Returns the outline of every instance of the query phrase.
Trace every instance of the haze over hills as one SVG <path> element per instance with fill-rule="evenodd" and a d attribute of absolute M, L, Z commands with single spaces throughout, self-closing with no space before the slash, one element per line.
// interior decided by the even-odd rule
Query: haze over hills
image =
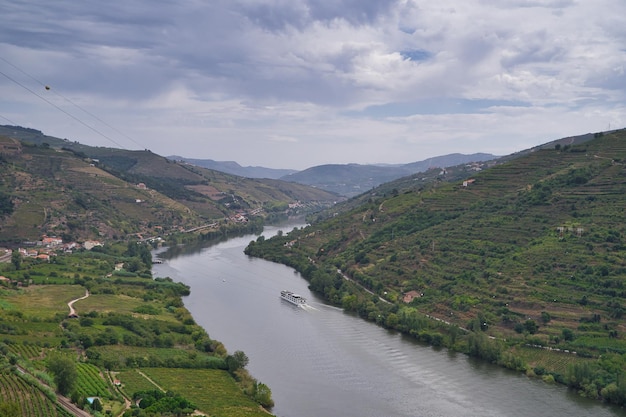
<path fill-rule="evenodd" d="M 318 188 L 337 193 L 345 196 L 352 197 L 367 191 L 379 185 L 404 177 L 431 169 L 438 169 L 476 162 L 483 162 L 499 158 L 491 154 L 479 153 L 468 155 L 454 153 L 407 164 L 395 165 L 361 165 L 357 164 L 323 165 L 314 167 L 282 177 L 280 179 L 314 186 Z"/>
<path fill-rule="evenodd" d="M 316 166 L 300 171 L 285 169 L 275 169 L 259 167 L 243 167 L 235 162 L 187 158 L 179 156 L 170 156 L 169 159 L 186 162 L 187 163 L 249 178 L 267 178 L 276 179 L 308 185 L 348 197 L 358 195 L 379 185 L 399 178 L 434 168 L 444 168 L 461 164 L 475 162 L 481 162 L 496 159 L 495 155 L 483 153 L 477 153 L 469 155 L 454 153 L 405 164 L 332 164 Z"/>
<path fill-rule="evenodd" d="M 210 159 L 199 159 L 182 157 L 182 156 L 173 155 L 166 157 L 169 159 L 183 162 L 202 167 L 248 178 L 258 178 L 279 179 L 287 175 L 297 172 L 297 170 L 287 169 L 276 169 L 257 166 L 248 166 L 244 167 L 234 161 L 217 161 Z"/>

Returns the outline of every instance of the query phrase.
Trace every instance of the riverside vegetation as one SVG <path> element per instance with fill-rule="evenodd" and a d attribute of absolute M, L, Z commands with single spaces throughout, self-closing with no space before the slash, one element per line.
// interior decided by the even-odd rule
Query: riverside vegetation
<path fill-rule="evenodd" d="M 248 179 L 169 160 L 147 150 L 135 151 L 89 146 L 68 140 L 47 136 L 38 130 L 12 126 L 0 126 L 0 243 L 13 248 L 40 240 L 44 236 L 57 236 L 67 243 L 94 240 L 105 242 L 134 242 L 130 244 L 106 243 L 103 249 L 52 257 L 50 263 L 20 257 L 16 250 L 11 263 L 0 264 L 0 273 L 9 280 L 0 280 L 0 416 L 38 416 L 71 415 L 57 403 L 55 389 L 70 396 L 73 402 L 97 415 L 106 414 L 119 415 L 128 405 L 136 403 L 135 392 L 143 392 L 144 401 L 126 413 L 134 415 L 185 414 L 195 407 L 208 414 L 243 416 L 267 415 L 258 405 L 272 406 L 271 390 L 245 372 L 245 353 L 228 354 L 220 343 L 208 337 L 184 308 L 181 298 L 189 289 L 168 279 L 152 279 L 150 253 L 135 241 L 157 236 L 173 246 L 235 235 L 244 231 L 257 231 L 267 220 L 286 215 L 292 202 L 299 201 L 296 210 L 311 210 L 330 205 L 338 196 L 312 187 L 275 180 Z M 83 297 L 88 289 L 89 297 L 75 302 L 79 317 L 69 319 L 67 301 Z M 194 391 L 175 382 L 184 369 L 187 380 L 199 389 Z M 167 391 L 174 390 L 185 396 L 148 394 L 157 385 Z M 113 271 L 118 263 L 124 263 L 124 270 Z M 117 377 L 122 387 L 113 386 Z"/>
<path fill-rule="evenodd" d="M 451 178 L 444 170 L 430 184 L 419 180 L 423 174 L 386 184 L 310 219 L 311 225 L 266 239 L 261 237 L 249 244 L 245 253 L 292 266 L 310 282 L 310 288 L 334 304 L 382 326 L 402 332 L 432 345 L 451 348 L 550 382 L 564 383 L 584 396 L 626 406 L 626 370 L 625 281 L 626 129 L 578 138 L 569 138 L 507 158 L 488 169 Z"/>
<path fill-rule="evenodd" d="M 189 293 L 189 288 L 168 278 L 152 278 L 150 247 L 134 241 L 127 244 L 108 244 L 90 251 L 52 257 L 51 263 L 15 256 L 12 263 L 4 264 L 2 273 L 7 279 L 0 286 L 0 414 L 4 417 L 21 416 L 74 416 L 58 404 L 58 395 L 68 396 L 73 403 L 94 415 L 159 416 L 206 415 L 258 417 L 269 415 L 261 406 L 269 408 L 273 405 L 270 388 L 253 378 L 245 369 L 249 359 L 241 350 L 229 354 L 220 342 L 211 338 L 193 319 L 180 298 Z M 73 304 L 79 317 L 69 318 L 68 302 L 85 296 L 87 290 L 89 296 Z M 126 269 L 116 270 L 114 265 L 124 263 Z"/>

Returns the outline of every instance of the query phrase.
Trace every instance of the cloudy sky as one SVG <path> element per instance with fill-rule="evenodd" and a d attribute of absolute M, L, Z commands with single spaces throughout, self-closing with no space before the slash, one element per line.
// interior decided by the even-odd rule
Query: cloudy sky
<path fill-rule="evenodd" d="M 12 124 L 41 129 L 44 133 L 92 145 L 151 150 L 158 154 L 233 161 L 246 165 L 300 169 L 328 163 L 407 163 L 453 152 L 507 154 L 566 136 L 626 127 L 626 0 L 133 0 L 106 2 L 87 0 L 0 0 L 0 124 Z"/>

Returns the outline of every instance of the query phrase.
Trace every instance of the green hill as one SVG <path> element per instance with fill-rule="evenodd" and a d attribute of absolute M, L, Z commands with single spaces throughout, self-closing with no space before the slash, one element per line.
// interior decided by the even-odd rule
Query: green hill
<path fill-rule="evenodd" d="M 624 322 L 626 263 L 625 229 L 626 183 L 626 129 L 567 142 L 560 141 L 516 155 L 478 173 L 452 169 L 442 178 L 438 172 L 429 183 L 425 178 L 407 178 L 381 187 L 337 207 L 309 227 L 265 241 L 253 242 L 246 252 L 295 266 L 311 281 L 311 287 L 335 303 L 381 325 L 403 331 L 430 343 L 450 346 L 514 368 L 552 367 L 554 360 L 524 357 L 526 344 L 576 353 L 578 358 L 598 358 L 612 351 L 623 368 L 626 351 L 626 326 Z M 595 395 L 612 382 L 619 385 L 615 375 L 599 383 L 593 376 L 586 380 L 553 369 L 555 378 Z"/>
<path fill-rule="evenodd" d="M 47 136 L 36 130 L 5 126 L 0 128 L 0 171 L 2 175 L 0 186 L 0 241 L 38 240 L 43 234 L 64 236 L 64 240 L 107 238 L 122 238 L 130 234 L 154 235 L 170 231 L 187 229 L 225 220 L 239 214 L 265 216 L 285 211 L 290 203 L 299 201 L 305 206 L 318 208 L 332 203 L 338 196 L 316 188 L 281 181 L 248 179 L 186 164 L 171 161 L 148 150 L 136 151 L 88 146 L 62 139 Z"/>

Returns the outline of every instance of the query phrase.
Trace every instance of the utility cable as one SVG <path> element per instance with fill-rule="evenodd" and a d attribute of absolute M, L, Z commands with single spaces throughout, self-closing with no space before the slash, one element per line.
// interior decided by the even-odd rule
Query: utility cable
<path fill-rule="evenodd" d="M 17 125 L 16 122 L 15 122 L 4 116 L 0 114 L 0 118 L 1 118 L 5 120 L 14 125 Z"/>
<path fill-rule="evenodd" d="M 56 89 L 49 86 L 17 66 L 6 59 L 0 56 L 0 59 L 34 81 L 38 83 L 48 91 L 52 92 L 59 97 L 71 104 L 85 113 L 111 129 L 120 135 L 124 137 L 137 145 L 141 148 L 147 149 L 148 148 L 139 143 L 131 137 L 122 132 L 99 117 L 71 100 L 58 92 Z"/>
<path fill-rule="evenodd" d="M 0 75 L 5 77 L 17 85 L 23 88 L 39 98 L 57 109 L 76 121 L 94 132 L 99 135 L 107 139 L 122 149 L 127 150 L 124 146 L 120 144 L 116 141 L 78 118 L 47 99 L 13 78 L 1 71 L 0 70 Z"/>

